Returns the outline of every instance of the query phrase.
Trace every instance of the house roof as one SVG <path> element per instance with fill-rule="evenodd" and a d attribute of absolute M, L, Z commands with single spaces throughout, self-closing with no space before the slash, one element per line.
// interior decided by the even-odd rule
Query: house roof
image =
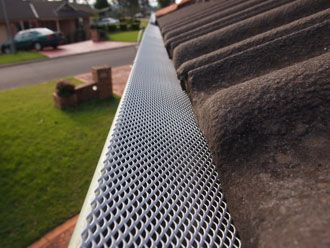
<path fill-rule="evenodd" d="M 160 17 L 172 12 L 178 9 L 178 8 L 177 4 L 172 4 L 168 6 L 157 11 L 156 14 L 157 17 Z"/>
<path fill-rule="evenodd" d="M 238 228 L 244 247 L 310 247 L 315 246 L 326 247 L 330 240 L 324 231 L 330 229 L 329 222 L 323 221 L 330 213 L 326 203 L 330 198 L 326 191 L 329 186 L 330 177 L 329 173 L 330 159 L 328 152 L 330 148 L 330 69 L 330 2 L 326 0 L 257 0 L 239 1 L 214 0 L 206 2 L 197 2 L 160 17 L 157 21 L 161 29 L 167 50 L 172 59 L 182 86 L 188 93 L 200 127 L 207 140 L 221 175 L 222 183 L 231 213 Z"/>
<path fill-rule="evenodd" d="M 8 18 L 10 21 L 23 20 L 28 20 L 36 18 L 30 6 L 29 2 L 25 1 L 17 0 L 3 0 L 5 4 L 7 12 Z M 4 21 L 4 17 L 3 6 L 0 1 L 0 21 L 2 22 Z"/>
<path fill-rule="evenodd" d="M 94 14 L 94 12 L 89 5 L 70 3 L 65 2 L 67 1 L 57 1 L 35 0 L 26 1 L 20 0 L 4 0 L 5 2 L 9 20 L 13 21 L 37 19 L 42 20 L 54 20 L 67 19 L 81 17 L 87 17 Z M 0 11 L 0 21 L 4 21 L 3 11 Z"/>
<path fill-rule="evenodd" d="M 44 20 L 48 20 L 67 19 L 81 17 L 87 17 L 93 14 L 93 10 L 91 9 L 89 5 L 85 5 L 79 4 L 68 3 L 65 1 L 55 1 L 35 0 L 31 0 L 32 3 L 35 8 L 37 13 L 38 13 L 39 19 Z"/>
<path fill-rule="evenodd" d="M 159 17 L 164 16 L 176 10 L 191 4 L 195 1 L 191 0 L 182 0 L 181 2 L 177 4 L 175 3 L 168 6 L 157 11 L 156 13 L 156 17 Z"/>
<path fill-rule="evenodd" d="M 238 4 L 217 12 L 211 15 L 207 15 L 200 19 L 183 26 L 172 31 L 167 33 L 164 37 L 166 46 L 171 51 L 179 44 L 192 39 L 229 25 L 240 21 L 264 12 L 287 3 L 292 0 L 280 0 L 276 1 L 270 0 L 266 1 L 262 0 L 253 0 Z M 188 33 L 187 30 L 191 30 Z"/>

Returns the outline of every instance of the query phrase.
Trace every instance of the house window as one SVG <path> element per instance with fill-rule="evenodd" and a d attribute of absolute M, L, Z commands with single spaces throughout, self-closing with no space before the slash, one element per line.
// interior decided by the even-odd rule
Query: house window
<path fill-rule="evenodd" d="M 81 18 L 79 18 L 75 20 L 75 24 L 76 28 L 82 28 L 83 26 L 83 18 L 79 17 Z"/>
<path fill-rule="evenodd" d="M 20 24 L 22 23 L 15 23 L 16 29 L 17 31 L 21 31 L 23 28 L 24 27 Z"/>
<path fill-rule="evenodd" d="M 31 22 L 25 21 L 24 20 L 23 25 L 24 30 L 27 29 L 31 28 L 30 23 Z"/>

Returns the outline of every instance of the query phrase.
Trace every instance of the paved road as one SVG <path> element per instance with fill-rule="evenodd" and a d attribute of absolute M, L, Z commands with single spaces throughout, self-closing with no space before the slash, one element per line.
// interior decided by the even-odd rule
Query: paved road
<path fill-rule="evenodd" d="M 34 84 L 56 79 L 72 76 L 90 71 L 92 66 L 108 64 L 114 67 L 133 63 L 136 52 L 136 47 L 125 47 L 120 49 L 101 51 L 91 53 L 65 57 L 43 61 L 8 67 L 0 68 L 0 90 L 14 88 L 26 85 Z"/>

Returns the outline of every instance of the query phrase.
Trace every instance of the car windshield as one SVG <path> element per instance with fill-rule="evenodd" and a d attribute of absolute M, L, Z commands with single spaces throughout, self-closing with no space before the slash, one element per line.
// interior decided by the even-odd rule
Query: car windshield
<path fill-rule="evenodd" d="M 37 28 L 39 29 L 35 29 L 35 31 L 42 35 L 49 35 L 54 33 L 55 32 L 47 28 Z"/>
<path fill-rule="evenodd" d="M 20 32 L 16 34 L 14 38 L 15 40 L 19 40 L 23 35 L 23 32 Z"/>
<path fill-rule="evenodd" d="M 42 35 L 50 35 L 55 33 L 51 30 L 47 28 L 36 28 L 34 29 L 24 30 L 17 33 L 14 38 L 16 40 L 20 40 L 25 37 L 28 37 Z"/>

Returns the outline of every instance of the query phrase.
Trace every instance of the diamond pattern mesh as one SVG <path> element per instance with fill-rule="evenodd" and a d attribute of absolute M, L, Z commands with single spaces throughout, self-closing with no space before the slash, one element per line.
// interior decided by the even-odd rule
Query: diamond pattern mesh
<path fill-rule="evenodd" d="M 123 98 L 119 110 L 106 155 L 98 188 L 95 193 L 91 211 L 87 217 L 87 226 L 82 233 L 81 247 L 222 247 L 240 247 L 241 245 L 221 191 L 216 171 L 208 148 L 195 120 L 188 97 L 181 89 L 174 70 L 172 63 L 168 58 L 158 27 L 149 25 L 146 31 Z"/>

